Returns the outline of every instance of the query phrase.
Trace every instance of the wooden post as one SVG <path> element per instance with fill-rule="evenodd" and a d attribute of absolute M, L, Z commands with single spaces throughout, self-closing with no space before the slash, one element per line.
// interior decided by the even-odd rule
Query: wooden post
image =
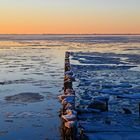
<path fill-rule="evenodd" d="M 139 119 L 140 117 L 140 101 L 139 103 Z"/>
<path fill-rule="evenodd" d="M 106 111 L 108 111 L 108 100 L 106 100 Z"/>
<path fill-rule="evenodd" d="M 62 120 L 62 124 L 61 128 L 62 132 L 61 130 L 62 138 L 64 140 L 74 140 L 76 139 L 77 131 L 77 126 L 75 125 L 71 127 L 69 127 L 66 125 L 65 124 L 69 122 L 66 118 L 65 120 L 65 117 L 64 117 L 68 110 L 67 111 L 66 106 L 68 103 L 64 104 L 63 103 L 63 108 L 61 114 L 62 117 L 63 115 Z M 65 74 L 64 77 L 65 75 L 64 80 L 64 96 L 66 93 L 67 89 L 72 89 L 73 91 L 73 83 L 72 85 L 73 80 L 72 78 L 74 77 L 69 77 L 69 75 Z M 70 62 L 69 58 L 70 54 L 71 53 L 67 52 L 65 54 L 65 62 L 64 71 L 65 73 L 71 70 Z M 69 103 L 72 105 L 73 105 L 72 111 L 76 110 L 75 109 L 75 97 L 74 99 L 74 103 Z M 73 95 L 75 95 L 75 91 L 74 93 L 70 93 Z M 77 122 L 77 120 L 74 120 L 74 122 Z"/>

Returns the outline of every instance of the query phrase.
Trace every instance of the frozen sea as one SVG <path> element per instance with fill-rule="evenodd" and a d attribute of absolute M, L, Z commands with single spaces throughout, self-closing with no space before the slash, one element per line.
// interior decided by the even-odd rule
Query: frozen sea
<path fill-rule="evenodd" d="M 0 140 L 57 140 L 61 139 L 60 129 L 61 123 L 58 115 L 61 105 L 58 101 L 57 96 L 62 92 L 64 71 L 64 57 L 65 51 L 72 51 L 71 62 L 76 78 L 74 86 L 77 96 L 77 104 L 79 104 L 97 96 L 109 96 L 109 106 L 110 114 L 107 114 L 108 118 L 112 118 L 113 125 L 119 123 L 125 127 L 125 124 L 130 124 L 126 127 L 133 126 L 139 128 L 140 122 L 138 118 L 138 104 L 140 96 L 140 35 L 0 35 L 0 111 Z M 121 109 L 124 107 L 130 109 L 133 115 L 130 118 L 123 116 L 123 111 Z M 102 125 L 106 115 L 102 114 L 95 116 L 95 120 Z M 21 95 L 22 93 L 21 99 L 14 98 L 14 100 L 5 100 L 10 98 L 10 96 L 17 95 Z M 96 139 L 103 139 L 104 136 L 98 133 Z M 31 97 L 25 97 L 23 93 L 32 93 Z M 122 113 L 119 117 L 113 117 L 119 115 L 116 113 Z M 32 98 L 37 94 L 41 99 L 37 97 Z M 121 139 L 121 135 L 115 136 Z M 135 138 L 139 137 L 137 132 Z M 122 98 L 117 98 L 117 96 L 121 96 Z M 109 140 L 107 135 L 107 140 Z"/>

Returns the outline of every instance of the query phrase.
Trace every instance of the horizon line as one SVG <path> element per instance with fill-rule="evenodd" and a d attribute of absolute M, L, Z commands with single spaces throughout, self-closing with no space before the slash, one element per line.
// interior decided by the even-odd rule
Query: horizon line
<path fill-rule="evenodd" d="M 86 33 L 0 33 L 0 35 L 140 35 L 140 33 L 88 33 L 90 34 Z"/>

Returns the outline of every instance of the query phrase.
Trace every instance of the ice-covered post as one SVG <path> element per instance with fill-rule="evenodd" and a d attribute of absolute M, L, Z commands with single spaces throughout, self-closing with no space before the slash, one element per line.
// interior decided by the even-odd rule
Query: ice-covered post
<path fill-rule="evenodd" d="M 70 58 L 70 54 L 71 53 L 67 52 L 65 54 L 65 59 L 64 82 L 64 93 L 62 95 L 58 96 L 58 97 L 61 102 L 63 106 L 62 113 L 61 111 L 62 125 L 62 135 L 64 140 L 74 140 L 76 139 L 77 129 L 77 113 L 75 109 L 75 91 L 73 90 L 72 83 L 74 80 L 74 78 L 70 63 L 69 56 Z"/>

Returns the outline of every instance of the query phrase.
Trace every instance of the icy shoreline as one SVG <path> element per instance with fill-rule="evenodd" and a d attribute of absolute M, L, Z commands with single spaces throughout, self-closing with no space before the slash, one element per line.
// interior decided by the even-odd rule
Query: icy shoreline
<path fill-rule="evenodd" d="M 90 140 L 94 139 L 98 139 L 109 140 L 113 137 L 119 140 L 123 140 L 127 139 L 133 135 L 133 138 L 138 139 L 139 134 L 140 130 L 139 112 L 140 92 L 140 71 L 136 71 L 130 70 L 134 67 L 138 67 L 136 66 L 140 64 L 139 61 L 139 55 L 123 54 L 123 55 L 119 54 L 107 53 L 108 54 L 102 53 L 78 52 L 73 54 L 72 60 L 77 61 L 72 67 L 76 77 L 77 81 L 76 85 L 77 105 L 78 109 L 81 113 L 78 115 L 79 123 L 84 129 L 85 133 Z M 109 98 L 108 105 L 108 112 L 102 110 L 104 107 L 102 102 L 96 102 L 99 101 L 103 98 Z M 89 108 L 90 103 L 94 104 L 92 107 L 97 108 L 98 105 L 98 110 L 93 112 Z M 127 57 L 127 59 L 123 59 L 122 63 L 122 57 Z M 127 67 L 126 65 L 127 62 Z"/>

